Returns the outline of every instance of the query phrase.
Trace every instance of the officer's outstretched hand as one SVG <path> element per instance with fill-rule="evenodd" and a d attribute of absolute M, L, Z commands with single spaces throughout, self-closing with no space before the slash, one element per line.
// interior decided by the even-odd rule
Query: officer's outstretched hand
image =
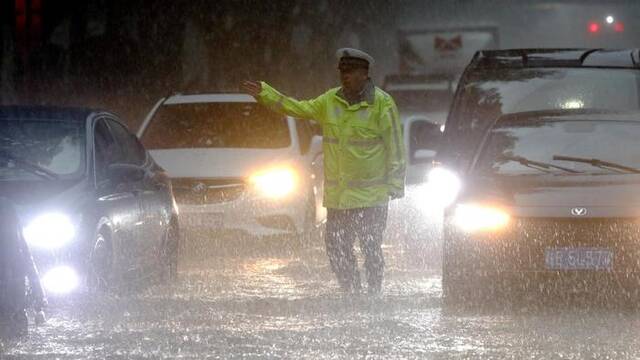
<path fill-rule="evenodd" d="M 241 88 L 244 92 L 254 97 L 256 99 L 262 90 L 262 86 L 260 82 L 259 82 L 247 80 L 242 83 Z"/>

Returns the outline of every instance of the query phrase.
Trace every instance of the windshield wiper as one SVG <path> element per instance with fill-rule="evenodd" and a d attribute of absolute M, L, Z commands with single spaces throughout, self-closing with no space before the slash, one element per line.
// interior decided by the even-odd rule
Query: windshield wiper
<path fill-rule="evenodd" d="M 586 158 L 574 157 L 559 155 L 554 155 L 552 160 L 563 161 L 569 161 L 573 162 L 586 163 L 599 168 L 610 170 L 620 173 L 640 173 L 640 169 L 638 169 L 620 164 L 615 163 L 593 158 L 592 159 Z"/>
<path fill-rule="evenodd" d="M 531 160 L 520 156 L 501 156 L 501 159 L 517 162 L 524 166 L 546 172 L 550 173 L 549 169 L 553 168 L 556 169 L 571 173 L 582 173 L 579 171 L 560 166 L 548 163 Z"/>
<path fill-rule="evenodd" d="M 58 174 L 38 165 L 32 163 L 17 156 L 12 153 L 5 150 L 0 150 L 0 156 L 5 158 L 20 166 L 21 168 L 39 176 L 47 179 L 51 179 L 55 180 L 59 178 Z"/>

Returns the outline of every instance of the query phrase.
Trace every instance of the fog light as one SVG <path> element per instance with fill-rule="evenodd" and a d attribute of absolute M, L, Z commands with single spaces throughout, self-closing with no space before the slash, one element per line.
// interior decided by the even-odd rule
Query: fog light
<path fill-rule="evenodd" d="M 455 210 L 454 219 L 455 224 L 461 229 L 466 232 L 474 232 L 498 230 L 505 227 L 510 222 L 510 216 L 506 212 L 494 207 L 469 204 L 464 205 L 458 205 Z"/>

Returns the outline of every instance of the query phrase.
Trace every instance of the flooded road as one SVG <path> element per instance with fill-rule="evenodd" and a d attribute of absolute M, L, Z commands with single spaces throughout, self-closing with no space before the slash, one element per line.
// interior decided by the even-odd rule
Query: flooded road
<path fill-rule="evenodd" d="M 78 299 L 57 304 L 50 310 L 48 322 L 21 342 L 5 344 L 3 359 L 186 359 L 271 358 L 312 359 L 369 358 L 399 359 L 408 358 L 449 359 L 453 358 L 572 359 L 619 359 L 640 357 L 640 313 L 608 310 L 596 311 L 577 308 L 511 313 L 475 314 L 450 314 L 441 308 L 441 277 L 434 260 L 425 261 L 421 251 L 390 241 L 385 247 L 388 266 L 384 294 L 378 298 L 341 296 L 330 272 L 322 246 L 299 250 L 281 238 L 263 242 L 250 241 L 232 244 L 205 244 L 207 248 L 218 250 L 213 254 L 193 250 L 181 268 L 179 282 L 169 287 L 156 285 L 135 294 L 95 299 Z"/>

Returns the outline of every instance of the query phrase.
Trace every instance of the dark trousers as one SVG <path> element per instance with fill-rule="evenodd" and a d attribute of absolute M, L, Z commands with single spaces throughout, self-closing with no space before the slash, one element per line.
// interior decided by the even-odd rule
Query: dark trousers
<path fill-rule="evenodd" d="M 385 206 L 342 210 L 336 209 L 328 209 L 325 239 L 326 249 L 331 267 L 336 276 L 339 283 L 343 290 L 349 292 L 359 292 L 361 287 L 357 261 L 354 251 L 354 243 L 357 238 L 360 242 L 360 248 L 364 256 L 368 287 L 369 293 L 377 293 L 381 290 L 384 268 L 384 259 L 381 246 L 383 238 L 383 233 L 386 227 L 388 207 Z"/>

